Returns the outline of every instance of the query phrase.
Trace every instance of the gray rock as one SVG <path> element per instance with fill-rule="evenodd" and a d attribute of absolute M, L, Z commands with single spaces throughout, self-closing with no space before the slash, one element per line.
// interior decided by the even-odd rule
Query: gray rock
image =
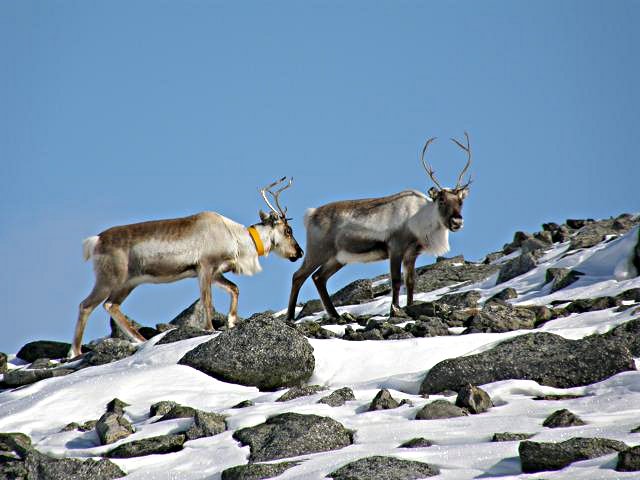
<path fill-rule="evenodd" d="M 604 297 L 598 297 L 583 299 L 578 299 L 573 301 L 565 307 L 565 311 L 572 313 L 581 313 L 606 309 L 619 306 L 621 301 L 615 297 L 606 296 Z"/>
<path fill-rule="evenodd" d="M 510 287 L 504 289 L 492 296 L 489 300 L 500 300 L 505 301 L 517 298 L 518 294 L 516 290 Z"/>
<path fill-rule="evenodd" d="M 190 327 L 192 331 L 199 330 L 205 330 L 206 326 L 206 318 L 204 308 L 200 302 L 200 299 L 197 299 L 189 306 L 168 323 L 178 327 Z M 214 311 L 212 321 L 214 328 L 221 328 L 227 324 L 227 316 Z"/>
<path fill-rule="evenodd" d="M 188 339 L 207 335 L 211 335 L 212 332 L 196 327 L 188 326 L 181 326 L 170 331 L 163 336 L 156 344 L 157 345 L 167 344 L 176 342 Z"/>
<path fill-rule="evenodd" d="M 122 444 L 108 452 L 105 456 L 112 458 L 128 458 L 158 454 L 164 454 L 176 452 L 183 449 L 183 445 L 186 439 L 184 434 L 170 434 L 167 435 L 152 437 Z"/>
<path fill-rule="evenodd" d="M 476 290 L 471 290 L 463 292 L 444 295 L 438 300 L 438 303 L 449 305 L 455 309 L 472 308 L 476 308 L 481 297 L 480 292 Z"/>
<path fill-rule="evenodd" d="M 178 404 L 172 408 L 158 420 L 158 422 L 176 419 L 179 418 L 193 418 L 198 410 L 192 407 L 182 405 Z"/>
<path fill-rule="evenodd" d="M 418 420 L 423 420 L 442 419 L 458 417 L 467 415 L 467 412 L 461 408 L 444 399 L 439 399 L 425 405 L 422 409 L 417 412 L 415 419 Z"/>
<path fill-rule="evenodd" d="M 44 358 L 57 359 L 66 357 L 71 347 L 69 343 L 45 340 L 40 340 L 27 343 L 20 349 L 16 355 L 19 358 L 30 363 L 40 358 Z"/>
<path fill-rule="evenodd" d="M 17 432 L 11 433 L 0 433 L 0 451 L 9 452 L 14 452 L 19 458 L 25 458 L 29 452 L 33 451 L 32 443 L 30 437 L 25 434 Z"/>
<path fill-rule="evenodd" d="M 592 223 L 595 221 L 592 219 L 567 219 L 565 222 L 568 227 L 575 230 L 581 228 L 590 223 Z"/>
<path fill-rule="evenodd" d="M 534 397 L 533 400 L 540 401 L 555 401 L 570 400 L 579 398 L 583 398 L 586 396 L 584 395 L 562 394 L 558 395 L 551 394 L 547 395 L 543 395 Z"/>
<path fill-rule="evenodd" d="M 601 438 L 572 438 L 563 442 L 555 443 L 542 443 L 530 441 L 522 441 L 519 446 L 519 454 L 523 473 L 559 470 L 574 462 L 599 457 L 624 450 L 628 447 L 623 442 Z"/>
<path fill-rule="evenodd" d="M 520 441 L 527 440 L 535 435 L 535 433 L 519 433 L 504 432 L 500 433 L 494 433 L 494 434 L 491 440 L 493 442 Z"/>
<path fill-rule="evenodd" d="M 244 400 L 233 406 L 230 408 L 245 408 L 250 407 L 255 405 L 255 403 L 251 400 Z"/>
<path fill-rule="evenodd" d="M 24 462 L 14 462 L 14 472 L 5 477 L 12 480 L 22 478 L 30 480 L 109 480 L 124 477 L 125 473 L 111 461 L 104 459 L 97 461 L 92 459 L 84 460 L 69 458 L 55 459 L 34 450 L 25 457 Z M 0 478 L 2 478 L 4 464 L 0 464 Z M 17 472 L 25 477 L 12 476 Z"/>
<path fill-rule="evenodd" d="M 502 283 L 528 272 L 536 267 L 536 259 L 533 253 L 529 252 L 521 255 L 501 265 L 496 285 Z"/>
<path fill-rule="evenodd" d="M 336 407 L 344 405 L 346 401 L 350 401 L 355 400 L 354 394 L 351 388 L 347 387 L 343 387 L 320 399 L 318 403 L 326 404 L 332 407 Z"/>
<path fill-rule="evenodd" d="M 488 265 L 505 256 L 505 254 L 502 250 L 497 252 L 493 252 L 486 255 L 482 263 Z"/>
<path fill-rule="evenodd" d="M 296 324 L 295 327 L 301 334 L 308 338 L 325 339 L 334 338 L 338 336 L 336 334 L 324 328 L 319 324 L 315 322 L 311 321 L 304 321 L 304 322 Z"/>
<path fill-rule="evenodd" d="M 638 446 L 632 447 L 622 451 L 618 455 L 618 460 L 615 469 L 617 471 L 622 471 L 626 472 L 633 471 L 640 471 L 640 445 Z"/>
<path fill-rule="evenodd" d="M 440 473 L 437 467 L 421 462 L 385 456 L 373 456 L 360 459 L 350 463 L 329 474 L 329 476 L 335 480 L 405 480 L 425 478 L 437 475 Z"/>
<path fill-rule="evenodd" d="M 374 294 L 371 280 L 367 279 L 359 279 L 347 285 L 330 296 L 335 307 L 336 306 L 352 305 L 369 302 L 374 299 Z"/>
<path fill-rule="evenodd" d="M 626 347 L 634 357 L 640 357 L 640 318 L 636 318 L 618 326 L 602 335 L 602 338 L 609 343 Z"/>
<path fill-rule="evenodd" d="M 94 366 L 101 365 L 117 361 L 130 356 L 136 352 L 137 348 L 135 345 L 126 340 L 114 338 L 108 338 L 99 342 L 97 345 L 93 346 L 92 350 L 86 355 L 85 360 L 89 365 Z"/>
<path fill-rule="evenodd" d="M 324 307 L 322 303 L 319 299 L 313 299 L 306 302 L 296 318 L 303 318 L 310 315 L 324 311 Z"/>
<path fill-rule="evenodd" d="M 102 415 L 95 425 L 95 429 L 102 445 L 110 444 L 127 437 L 133 433 L 134 431 L 133 427 L 129 421 L 121 415 L 111 412 L 107 412 Z"/>
<path fill-rule="evenodd" d="M 543 231 L 535 233 L 534 238 L 541 241 L 549 246 L 554 243 L 552 232 L 543 230 Z"/>
<path fill-rule="evenodd" d="M 281 462 L 279 463 L 272 463 L 268 464 L 252 463 L 245 465 L 234 466 L 223 471 L 221 476 L 221 480 L 260 480 L 267 479 L 279 476 L 287 470 L 299 464 L 296 462 Z"/>
<path fill-rule="evenodd" d="M 2 352 L 0 352 L 0 374 L 4 374 L 8 371 L 7 362 L 8 358 L 6 354 Z"/>
<path fill-rule="evenodd" d="M 87 432 L 95 429 L 97 424 L 97 420 L 90 420 L 81 424 L 74 422 L 68 424 L 60 430 L 61 432 L 72 431 L 77 430 L 83 432 Z"/>
<path fill-rule="evenodd" d="M 478 387 L 468 384 L 459 390 L 456 400 L 456 406 L 463 408 L 473 414 L 483 413 L 489 410 L 493 405 L 492 401 L 487 392 Z"/>
<path fill-rule="evenodd" d="M 117 322 L 112 318 L 110 318 L 110 338 L 117 338 L 123 340 L 130 341 L 130 337 L 123 331 Z M 126 315 L 125 316 L 128 321 L 139 331 L 143 326 L 137 322 Z"/>
<path fill-rule="evenodd" d="M 487 278 L 497 271 L 500 266 L 478 263 L 466 262 L 462 256 L 445 259 L 440 259 L 434 264 L 417 268 L 416 270 L 415 291 L 419 293 L 429 292 L 444 287 L 462 283 L 473 283 Z"/>
<path fill-rule="evenodd" d="M 422 437 L 417 437 L 402 443 L 398 448 L 421 448 L 433 446 L 433 442 L 429 440 Z"/>
<path fill-rule="evenodd" d="M 636 271 L 636 275 L 640 275 L 640 230 L 639 228 L 638 235 L 638 241 L 634 250 L 634 254 L 632 260 L 632 262 L 635 267 Z"/>
<path fill-rule="evenodd" d="M 278 388 L 298 385 L 309 379 L 313 372 L 315 364 L 313 349 L 305 337 L 294 328 L 267 315 L 261 315 L 242 322 L 233 329 L 223 332 L 215 338 L 198 346 L 186 354 L 178 363 L 190 366 L 220 380 L 250 386 L 255 386 L 263 390 L 274 390 Z"/>
<path fill-rule="evenodd" d="M 117 398 L 115 398 L 109 402 L 106 406 L 106 411 L 120 415 L 124 415 L 124 408 L 131 405 Z"/>
<path fill-rule="evenodd" d="M 226 430 L 225 416 L 216 413 L 200 411 L 199 410 L 195 412 L 194 419 L 194 423 L 185 433 L 187 441 L 205 437 L 208 437 L 222 433 Z"/>
<path fill-rule="evenodd" d="M 58 365 L 53 362 L 47 358 L 40 358 L 32 362 L 30 366 L 29 364 L 29 369 L 42 369 L 53 368 L 57 366 Z"/>
<path fill-rule="evenodd" d="M 597 382 L 623 371 L 636 370 L 633 357 L 626 346 L 617 344 L 603 336 L 598 335 L 580 340 L 568 340 L 556 335 L 544 332 L 538 332 L 519 336 L 509 339 L 482 353 L 445 360 L 435 365 L 427 374 L 421 386 L 421 393 L 431 394 L 447 390 L 458 390 L 468 383 L 481 385 L 501 380 L 514 379 L 524 379 L 536 381 L 543 385 L 564 388 L 586 385 Z"/>
<path fill-rule="evenodd" d="M 381 389 L 376 395 L 370 404 L 368 410 L 369 411 L 392 409 L 399 407 L 400 405 L 391 395 L 387 389 Z"/>
<path fill-rule="evenodd" d="M 562 289 L 576 282 L 580 277 L 584 275 L 582 272 L 565 268 L 550 268 L 546 270 L 545 284 L 546 283 L 552 282 L 551 293 Z"/>
<path fill-rule="evenodd" d="M 554 428 L 560 428 L 576 426 L 582 426 L 586 424 L 582 419 L 573 413 L 566 409 L 562 409 L 554 412 L 548 417 L 547 417 L 543 423 L 543 427 Z"/>
<path fill-rule="evenodd" d="M 447 324 L 437 317 L 429 317 L 421 316 L 419 320 L 417 320 L 413 323 L 408 323 L 405 327 L 406 331 L 415 337 L 422 337 L 445 336 L 450 335 Z"/>
<path fill-rule="evenodd" d="M 467 324 L 468 328 L 463 333 L 486 333 L 490 332 L 497 333 L 522 329 L 530 329 L 534 328 L 536 321 L 536 315 L 528 308 L 512 306 L 511 304 L 500 300 L 493 300 L 485 303 L 481 311 L 471 317 Z"/>
<path fill-rule="evenodd" d="M 338 422 L 330 418 L 313 415 L 305 415 L 294 413 L 285 413 L 270 418 L 264 423 L 256 426 L 238 430 L 233 434 L 233 438 L 250 447 L 250 452 L 249 460 L 253 462 L 266 461 L 312 453 L 328 451 L 342 448 L 352 444 L 352 434 Z"/>
<path fill-rule="evenodd" d="M 522 254 L 534 252 L 547 249 L 551 246 L 551 242 L 546 242 L 541 239 L 537 238 L 530 238 L 523 242 L 521 246 L 521 250 Z"/>
<path fill-rule="evenodd" d="M 321 391 L 326 390 L 326 387 L 318 385 L 309 385 L 305 386 L 296 386 L 292 387 L 275 401 L 279 402 L 283 402 L 295 399 L 301 397 L 313 395 Z"/>
<path fill-rule="evenodd" d="M 56 368 L 54 369 L 43 369 L 39 370 L 17 369 L 12 370 L 4 374 L 3 383 L 10 388 L 14 388 L 27 385 L 46 379 L 67 375 L 72 373 L 76 370 L 64 368 Z"/>
<path fill-rule="evenodd" d="M 155 403 L 150 406 L 150 414 L 149 412 L 150 417 L 161 415 L 163 416 L 168 413 L 175 407 L 179 405 L 176 401 L 161 401 Z"/>

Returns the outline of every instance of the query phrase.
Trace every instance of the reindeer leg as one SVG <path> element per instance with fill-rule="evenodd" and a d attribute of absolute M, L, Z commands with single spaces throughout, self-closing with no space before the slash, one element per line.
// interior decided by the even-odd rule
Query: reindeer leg
<path fill-rule="evenodd" d="M 390 316 L 395 316 L 399 307 L 399 294 L 402 283 L 401 267 L 402 261 L 402 257 L 394 253 L 390 253 L 390 271 L 392 290 L 392 302 L 390 310 Z"/>
<path fill-rule="evenodd" d="M 313 273 L 312 278 L 315 284 L 323 304 L 328 315 L 334 318 L 339 318 L 340 316 L 332 302 L 329 294 L 326 288 L 326 284 L 329 278 L 342 268 L 345 264 L 340 263 L 334 258 L 323 265 L 316 271 Z"/>
<path fill-rule="evenodd" d="M 287 315 L 287 321 L 292 323 L 295 319 L 295 309 L 299 292 L 300 289 L 306 280 L 319 266 L 318 264 L 303 263 L 303 265 L 293 274 L 292 281 L 292 286 L 289 301 Z"/>
<path fill-rule="evenodd" d="M 74 358 L 81 355 L 81 349 L 82 339 L 88 318 L 95 308 L 109 296 L 110 291 L 110 287 L 103 285 L 97 282 L 92 291 L 80 304 L 78 318 L 76 325 L 72 345 L 67 358 Z"/>
<path fill-rule="evenodd" d="M 198 271 L 198 275 L 200 291 L 200 300 L 205 313 L 205 329 L 211 331 L 215 330 L 212 323 L 213 309 L 211 287 L 213 279 L 213 268 L 209 265 L 201 265 Z"/>
<path fill-rule="evenodd" d="M 104 307 L 125 334 L 131 338 L 136 343 L 142 343 L 147 341 L 128 320 L 122 312 L 120 308 L 121 304 L 131 292 L 135 288 L 132 286 L 125 286 L 111 294 L 104 303 Z"/>
<path fill-rule="evenodd" d="M 417 257 L 414 255 L 410 255 L 405 257 L 403 264 L 404 273 L 406 290 L 407 290 L 407 305 L 413 305 L 413 300 L 415 281 L 415 264 Z"/>
<path fill-rule="evenodd" d="M 227 325 L 229 329 L 234 328 L 237 318 L 237 309 L 238 303 L 239 289 L 236 284 L 235 284 L 222 275 L 221 274 L 214 278 L 215 283 L 219 285 L 229 293 L 231 297 L 231 301 L 227 321 Z"/>

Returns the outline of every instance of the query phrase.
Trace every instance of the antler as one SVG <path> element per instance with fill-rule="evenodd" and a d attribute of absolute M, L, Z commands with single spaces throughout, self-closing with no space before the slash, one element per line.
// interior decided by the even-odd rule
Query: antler
<path fill-rule="evenodd" d="M 421 156 L 421 160 L 424 168 L 431 179 L 438 188 L 438 189 L 443 190 L 443 189 L 435 177 L 435 173 L 432 168 L 431 165 L 426 162 L 424 158 L 426 152 L 429 146 L 437 137 L 432 137 L 427 140 L 422 150 Z"/>
<path fill-rule="evenodd" d="M 286 217 L 287 208 L 283 209 L 279 203 L 279 196 L 281 193 L 292 185 L 293 178 L 290 178 L 288 184 L 282 187 L 275 192 L 271 191 L 272 188 L 286 180 L 286 175 L 280 179 L 275 181 L 267 186 L 259 190 L 264 200 L 272 211 L 278 215 L 282 217 Z M 270 203 L 266 195 L 267 192 L 272 196 L 275 202 L 277 209 Z"/>
<path fill-rule="evenodd" d="M 463 185 L 459 185 L 464 175 L 470 166 L 471 164 L 471 153 L 469 137 L 467 132 L 465 130 L 464 134 L 466 139 L 466 146 L 456 139 L 451 137 L 451 140 L 467 153 L 468 158 L 467 162 L 465 166 L 459 175 L 457 181 L 456 185 L 455 190 L 462 190 L 466 188 L 472 183 L 471 174 L 467 183 Z"/>

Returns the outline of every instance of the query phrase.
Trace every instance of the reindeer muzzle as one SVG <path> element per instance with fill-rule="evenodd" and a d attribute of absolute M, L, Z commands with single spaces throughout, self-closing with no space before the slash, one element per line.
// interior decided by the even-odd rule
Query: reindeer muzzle
<path fill-rule="evenodd" d="M 297 244 L 296 247 L 296 254 L 293 256 L 289 257 L 290 262 L 294 262 L 303 257 L 304 253 L 304 252 Z"/>
<path fill-rule="evenodd" d="M 464 222 L 462 217 L 451 217 L 449 224 L 450 222 L 449 229 L 453 232 L 455 232 L 463 228 L 463 224 Z"/>

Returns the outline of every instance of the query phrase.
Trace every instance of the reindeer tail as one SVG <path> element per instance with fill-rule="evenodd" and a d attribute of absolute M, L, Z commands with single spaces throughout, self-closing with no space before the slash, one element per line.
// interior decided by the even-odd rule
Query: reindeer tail
<path fill-rule="evenodd" d="M 84 261 L 88 261 L 92 256 L 96 245 L 99 239 L 99 236 L 92 236 L 87 238 L 83 242 L 83 257 Z"/>

